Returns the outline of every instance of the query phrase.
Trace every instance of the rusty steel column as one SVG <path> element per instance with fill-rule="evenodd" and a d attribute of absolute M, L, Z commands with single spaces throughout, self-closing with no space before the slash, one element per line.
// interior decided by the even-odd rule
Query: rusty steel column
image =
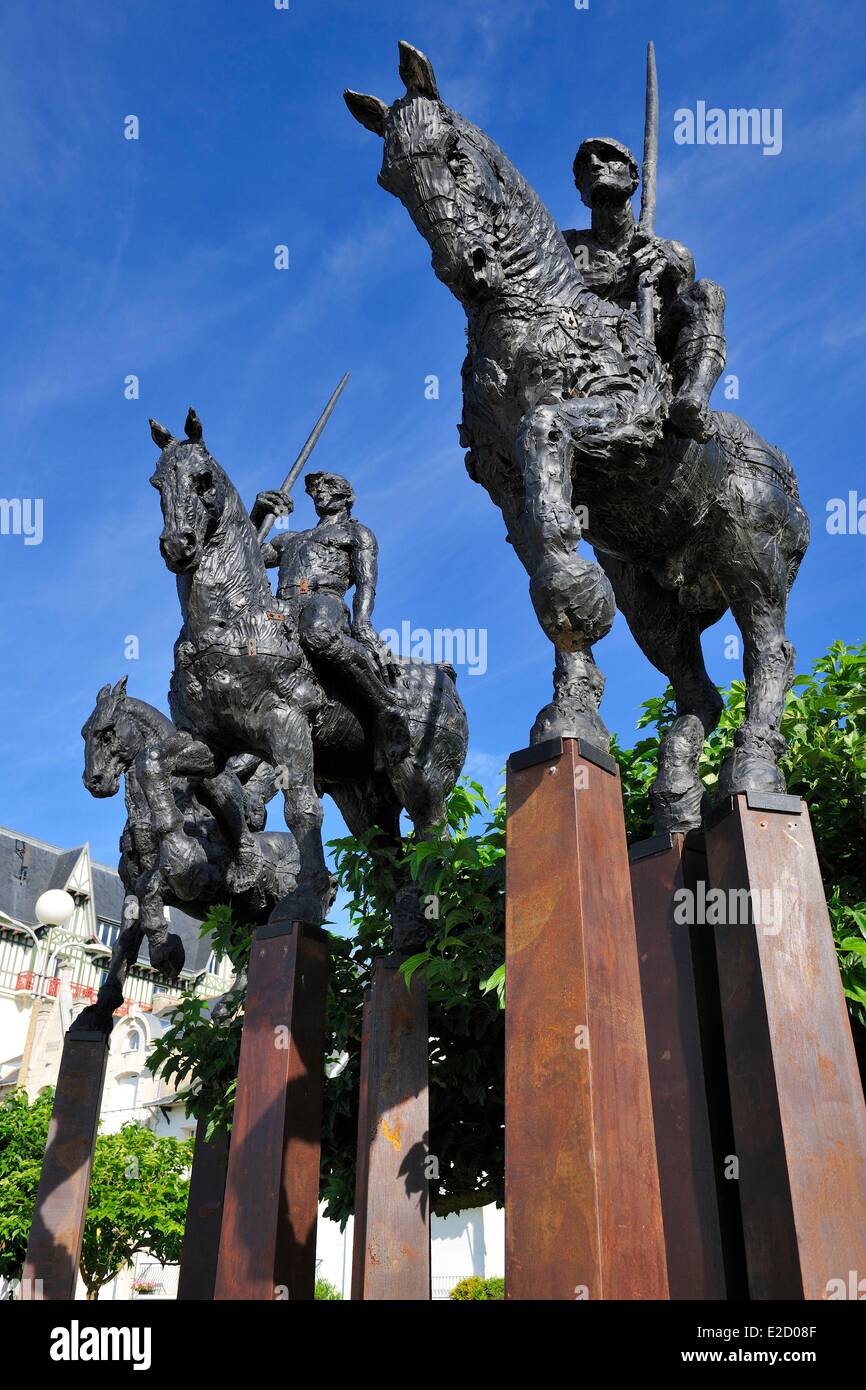
<path fill-rule="evenodd" d="M 664 1299 L 669 1296 L 628 859 L 618 769 L 611 757 L 576 740 L 555 739 L 510 756 L 507 776 L 505 1196 L 506 1297 L 510 1299 Z"/>
<path fill-rule="evenodd" d="M 205 1140 L 208 1118 L 201 1118 L 197 1125 L 180 1267 L 177 1297 L 179 1301 L 211 1301 L 214 1297 L 230 1135 L 225 1131 L 218 1132 L 209 1143 Z"/>
<path fill-rule="evenodd" d="M 215 1300 L 313 1299 L 324 1076 L 324 1048 L 327 981 L 327 948 L 325 932 L 299 923 L 272 923 L 256 930 L 251 954 L 233 1126 L 229 1154 L 215 1292 Z"/>
<path fill-rule="evenodd" d="M 109 1037 L 100 1031 L 66 1033 L 22 1279 L 22 1299 L 74 1300 L 76 1290 L 90 1182 L 108 1053 Z"/>
<path fill-rule="evenodd" d="M 375 961 L 372 984 L 365 997 L 362 1042 L 352 1288 L 352 1299 L 405 1301 L 430 1299 L 430 1220 L 427 1163 L 429 1145 L 428 1060 L 429 1046 L 426 984 L 416 974 L 408 990 L 398 967 L 406 957 L 394 955 Z"/>
<path fill-rule="evenodd" d="M 672 1299 L 723 1299 L 744 1295 L 742 1238 L 736 1182 L 725 1182 L 724 1165 L 734 1146 L 730 1133 L 725 1144 L 713 1144 L 722 1127 L 714 1126 L 713 1105 L 722 1107 L 725 1099 L 717 1093 L 727 1085 L 723 1053 L 706 1038 L 706 1028 L 718 1014 L 718 1003 L 708 996 L 719 988 L 698 957 L 708 943 L 714 967 L 714 943 L 706 928 L 692 926 L 697 882 L 706 880 L 706 855 L 682 834 L 662 834 L 634 845 L 630 849 L 632 893 L 636 927 L 670 1293 Z"/>
<path fill-rule="evenodd" d="M 825 1299 L 833 1289 L 848 1288 L 851 1271 L 866 1271 L 866 1111 L 808 812 L 798 797 L 748 793 L 727 799 L 708 819 L 706 839 L 713 898 L 707 902 L 707 916 L 722 911 L 715 932 L 750 1291 L 752 1299 Z"/>

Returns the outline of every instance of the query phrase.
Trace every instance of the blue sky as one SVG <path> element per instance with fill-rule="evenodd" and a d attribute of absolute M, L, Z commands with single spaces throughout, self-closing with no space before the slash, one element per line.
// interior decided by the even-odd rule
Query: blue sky
<path fill-rule="evenodd" d="M 866 321 L 862 261 L 866 118 L 863 72 L 866 8 L 850 0 L 828 4 L 594 0 L 581 12 L 568 0 L 452 0 L 451 5 L 293 1 L 285 12 L 268 0 L 150 0 L 143 6 L 34 0 L 5 10 L 0 28 L 0 130 L 5 168 L 0 201 L 5 314 L 0 379 L 3 496 L 44 499 L 43 544 L 0 535 L 4 628 L 0 694 L 0 822 L 64 846 L 90 839 L 96 858 L 115 863 L 123 800 L 96 802 L 82 788 L 80 728 L 102 683 L 128 673 L 130 692 L 163 707 L 179 618 L 174 582 L 158 556 L 159 503 L 147 481 L 155 455 L 146 417 L 180 430 L 188 404 L 195 403 L 210 447 L 247 499 L 280 480 L 339 375 L 349 369 L 353 378 L 316 454 L 316 465 L 348 473 L 358 492 L 357 512 L 381 542 L 377 625 L 487 629 L 488 672 L 459 678 L 472 729 L 468 769 L 495 790 L 508 751 L 524 746 L 536 711 L 548 699 L 553 656 L 532 615 L 525 580 L 487 495 L 467 479 L 457 438 L 463 313 L 431 272 L 428 251 L 397 202 L 376 186 L 381 145 L 346 113 L 342 87 L 397 97 L 396 40 L 406 38 L 433 58 L 444 100 L 486 128 L 536 187 L 562 226 L 586 225 L 569 170 L 579 140 L 609 134 L 641 149 L 645 41 L 656 40 L 662 100 L 658 230 L 691 246 L 700 271 L 727 288 L 728 370 L 740 378 L 739 412 L 792 457 L 815 532 L 792 599 L 789 622 L 801 670 L 835 637 L 863 641 L 864 536 L 828 536 L 824 523 L 828 499 L 865 489 L 861 409 Z M 676 146 L 673 111 L 698 103 L 783 109 L 783 150 L 773 158 L 754 147 Z M 609 680 L 602 712 L 626 743 L 632 740 L 639 703 L 663 687 L 620 619 L 596 655 Z M 709 671 L 722 684 L 741 673 L 724 652 L 728 618 L 704 638 Z M 290 270 L 274 270 L 275 244 L 290 246 Z M 124 399 L 124 378 L 139 375 L 140 400 Z M 139 117 L 140 140 L 124 140 L 124 117 Z M 139 660 L 124 659 L 124 639 L 139 637 Z M 314 520 L 309 500 L 300 495 L 295 521 Z M 439 400 L 424 399 L 429 374 L 441 380 Z M 325 833 L 340 834 L 341 820 L 329 808 Z"/>

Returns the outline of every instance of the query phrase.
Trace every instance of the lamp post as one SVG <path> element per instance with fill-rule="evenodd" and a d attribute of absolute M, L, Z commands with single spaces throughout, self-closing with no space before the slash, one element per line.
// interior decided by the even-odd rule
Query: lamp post
<path fill-rule="evenodd" d="M 49 889 L 42 893 L 37 900 L 34 909 L 37 920 L 40 924 L 49 928 L 46 938 L 43 959 L 43 970 L 37 970 L 38 989 L 41 990 L 43 978 L 49 957 L 49 947 L 51 928 L 67 926 L 75 911 L 75 900 L 65 889 Z"/>
<path fill-rule="evenodd" d="M 32 927 L 21 924 L 23 929 L 33 938 L 35 977 L 31 986 L 31 1010 L 18 1078 L 18 1085 L 24 1088 L 29 1073 L 31 1057 L 35 1041 L 39 1012 L 38 1001 L 42 995 L 45 975 L 50 952 L 51 928 L 65 926 L 75 912 L 75 901 L 66 890 L 50 889 L 41 894 L 36 902 L 34 910 L 38 923 L 48 928 L 43 945 Z M 40 948 L 42 944 L 42 955 L 40 964 Z"/>
<path fill-rule="evenodd" d="M 25 1260 L 21 1290 L 22 1299 L 73 1300 L 75 1295 L 93 1158 L 108 1051 L 108 1036 L 99 1031 L 68 1032 L 61 1008 L 65 1036 L 46 1147 Z M 38 899 L 35 909 L 38 920 L 49 929 L 64 929 L 76 909 L 72 896 L 61 890 L 49 890 Z"/>

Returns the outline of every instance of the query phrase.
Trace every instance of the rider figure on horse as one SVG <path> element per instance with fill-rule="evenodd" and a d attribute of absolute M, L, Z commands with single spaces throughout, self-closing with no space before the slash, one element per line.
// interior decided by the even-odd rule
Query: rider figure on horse
<path fill-rule="evenodd" d="M 348 480 L 332 472 L 308 473 L 304 484 L 317 513 L 318 524 L 309 530 L 277 533 L 262 543 L 262 555 L 267 568 L 278 568 L 277 597 L 289 607 L 301 645 L 313 664 L 337 673 L 360 698 L 376 721 L 376 727 L 386 733 L 390 756 L 403 756 L 408 748 L 404 709 L 395 684 L 396 670 L 371 622 L 376 593 L 378 545 L 372 532 L 351 515 L 356 495 Z M 291 496 L 283 491 L 264 491 L 258 494 L 250 518 L 257 527 L 266 514 L 290 515 L 294 506 Z M 354 587 L 351 617 L 344 597 Z"/>
<path fill-rule="evenodd" d="M 674 433 L 703 442 L 714 432 L 708 398 L 725 366 L 724 291 L 710 280 L 696 280 L 694 258 L 685 245 L 644 233 L 636 222 L 631 201 L 639 181 L 637 161 L 629 150 L 614 139 L 591 138 L 580 144 L 573 165 L 575 186 L 592 214 L 590 230 L 566 230 L 564 236 L 587 287 L 600 297 L 627 309 L 635 308 L 642 276 L 653 283 L 656 348 L 671 372 L 674 396 L 668 419 Z"/>

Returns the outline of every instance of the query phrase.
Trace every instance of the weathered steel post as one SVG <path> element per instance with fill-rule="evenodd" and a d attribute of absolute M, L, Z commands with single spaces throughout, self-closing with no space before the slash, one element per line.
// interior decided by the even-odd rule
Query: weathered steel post
<path fill-rule="evenodd" d="M 253 941 L 238 1076 L 237 1094 L 228 1164 L 215 1293 L 216 1300 L 312 1299 L 314 1291 L 323 1087 L 327 959 L 326 937 L 322 930 L 299 923 L 274 923 L 258 928 Z"/>
<path fill-rule="evenodd" d="M 851 1273 L 866 1270 L 866 1111 L 808 812 L 799 797 L 748 792 L 722 802 L 708 821 L 706 839 L 712 891 L 724 893 L 722 922 L 715 930 L 750 1294 L 753 1299 L 823 1299 L 848 1287 Z"/>
<path fill-rule="evenodd" d="M 93 1160 L 109 1046 L 109 1036 L 102 1031 L 66 1032 L 40 1180 L 23 1272 L 22 1299 L 71 1300 L 75 1298 Z"/>
<path fill-rule="evenodd" d="M 426 985 L 416 974 L 408 989 L 399 968 L 405 957 L 395 954 L 375 962 L 372 984 L 365 997 L 362 1043 L 352 1289 L 352 1299 L 430 1300 L 430 1219 L 427 1165 L 429 1142 L 428 1061 L 428 1019 Z"/>
<path fill-rule="evenodd" d="M 506 1299 L 665 1299 L 668 1288 L 637 952 L 619 774 L 613 759 L 576 739 L 555 739 L 510 756 L 507 781 L 506 935 L 506 1117 L 505 1150 Z"/>

